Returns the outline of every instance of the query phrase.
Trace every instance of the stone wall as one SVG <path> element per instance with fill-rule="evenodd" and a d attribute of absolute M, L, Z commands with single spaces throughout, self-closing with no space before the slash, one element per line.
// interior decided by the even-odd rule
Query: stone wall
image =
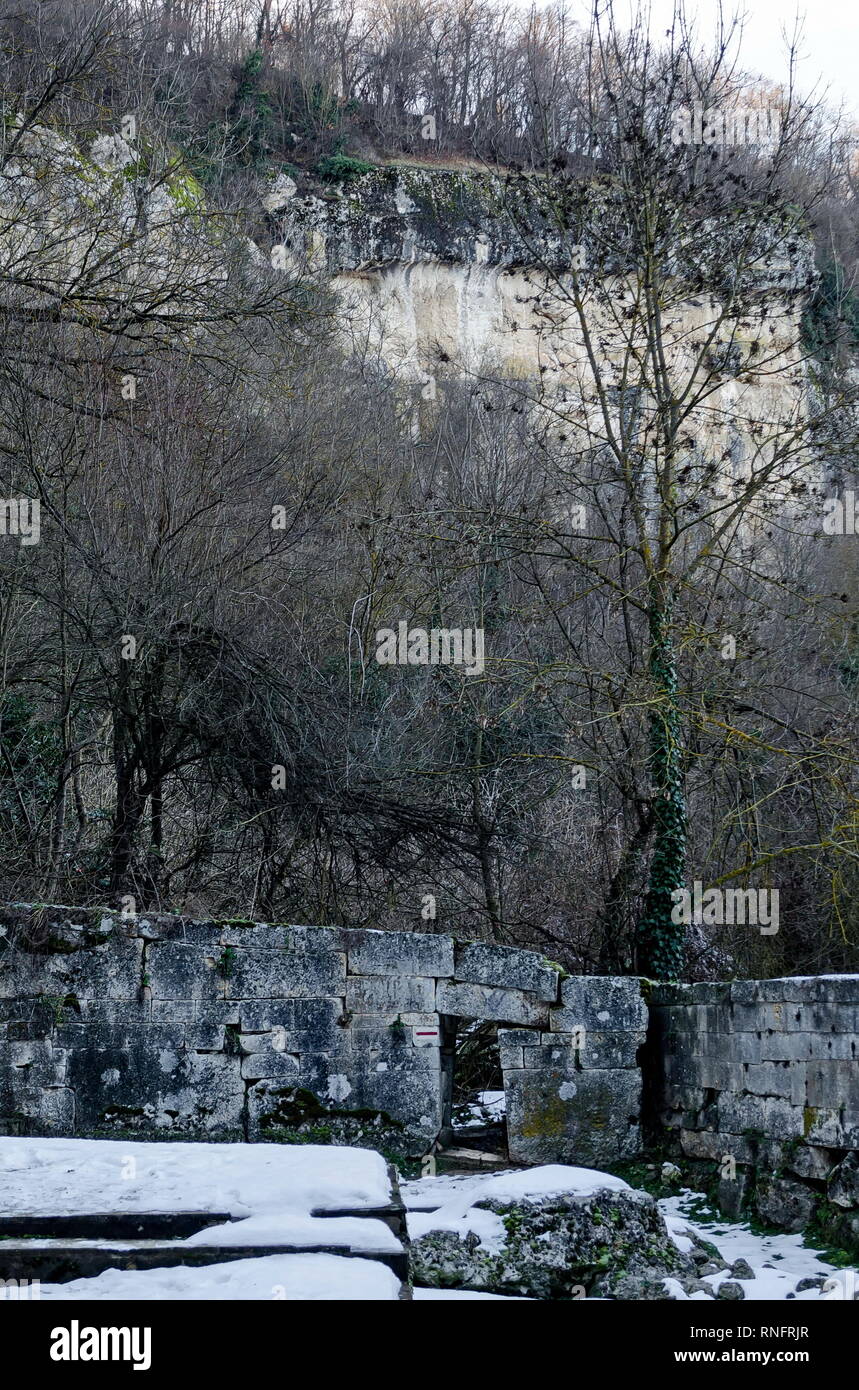
<path fill-rule="evenodd" d="M 651 1135 L 685 1162 L 728 1211 L 750 1210 L 771 1223 L 800 1229 L 812 1224 L 844 1245 L 859 1246 L 859 975 L 649 987 L 649 1020 L 640 980 L 609 977 L 568 977 L 540 954 L 432 935 L 141 916 L 129 920 L 109 910 L 19 906 L 0 910 L 0 1133 L 79 1134 L 174 1133 L 251 1139 L 274 1138 L 305 1124 L 387 1126 L 402 1137 L 401 1152 L 423 1153 L 449 1129 L 454 1031 L 459 1020 L 495 1020 L 506 1096 L 510 1158 L 523 1163 L 562 1162 L 606 1168 L 640 1152 L 642 1068 Z"/>
<path fill-rule="evenodd" d="M 200 923 L 162 915 L 125 919 L 110 910 L 17 907 L 0 912 L 0 1133 L 90 1133 L 171 1131 L 258 1140 L 312 1120 L 394 1122 L 412 1152 L 424 1153 L 449 1124 L 452 1051 L 444 1046 L 459 1018 L 500 1022 L 513 1154 L 528 1162 L 567 1154 L 585 1164 L 610 1161 L 637 1149 L 640 1086 L 634 1056 L 645 1026 L 636 981 L 569 980 L 536 953 L 477 943 L 457 943 L 447 936 L 227 922 Z"/>
<path fill-rule="evenodd" d="M 600 1167 L 638 1154 L 641 1144 L 640 1116 L 641 1074 L 637 1060 L 646 1036 L 647 1012 L 638 980 L 615 977 L 571 977 L 562 981 L 559 1006 L 550 1011 L 549 1031 L 504 1030 L 499 1032 L 507 1108 L 510 1158 L 526 1163 L 562 1162 Z"/>
<path fill-rule="evenodd" d="M 750 1211 L 771 1224 L 796 1231 L 814 1225 L 826 1236 L 851 1246 L 859 1245 L 859 1020 L 859 976 L 826 976 L 653 987 L 651 999 L 648 1108 L 655 1131 L 668 1136 L 677 1155 L 700 1163 L 722 1208 L 731 1212 Z"/>

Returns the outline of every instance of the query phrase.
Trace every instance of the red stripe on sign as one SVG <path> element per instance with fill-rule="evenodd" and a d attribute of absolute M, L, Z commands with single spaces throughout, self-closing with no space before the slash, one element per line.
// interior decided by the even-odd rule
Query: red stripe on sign
<path fill-rule="evenodd" d="M 438 1036 L 437 1030 L 430 1030 L 428 1031 L 416 1031 L 416 1036 L 432 1036 L 430 1037 Z"/>

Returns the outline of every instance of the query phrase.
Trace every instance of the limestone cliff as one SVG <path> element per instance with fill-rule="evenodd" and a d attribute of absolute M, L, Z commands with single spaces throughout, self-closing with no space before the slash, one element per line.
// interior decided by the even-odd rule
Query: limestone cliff
<path fill-rule="evenodd" d="M 637 293 L 633 258 L 625 257 L 614 189 L 609 179 L 586 186 L 564 231 L 536 178 L 506 178 L 489 172 L 387 166 L 325 191 L 299 192 L 292 180 L 283 180 L 266 202 L 283 265 L 325 277 L 342 296 L 344 333 L 361 350 L 377 354 L 405 383 L 469 376 L 514 379 L 537 395 L 564 403 L 586 436 L 601 429 L 580 318 L 573 306 L 572 270 L 575 266 L 594 343 L 612 386 L 622 392 L 630 334 L 623 315 Z M 783 426 L 803 411 L 807 383 L 799 346 L 800 315 L 815 278 L 811 242 L 789 210 L 690 221 L 670 250 L 677 288 L 664 305 L 664 339 L 671 368 L 681 382 L 694 374 L 715 386 L 700 414 L 700 426 L 736 465 L 747 451 L 744 442 L 755 420 Z M 741 276 L 740 313 L 728 309 Z"/>

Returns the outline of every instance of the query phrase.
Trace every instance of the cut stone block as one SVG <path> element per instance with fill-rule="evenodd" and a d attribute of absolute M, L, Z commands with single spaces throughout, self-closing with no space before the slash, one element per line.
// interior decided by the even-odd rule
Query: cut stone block
<path fill-rule="evenodd" d="M 404 975 L 403 976 L 349 977 L 345 985 L 347 1011 L 364 1014 L 378 1011 L 417 1012 L 435 1012 L 436 998 L 436 986 L 434 980 Z"/>
<path fill-rule="evenodd" d="M 544 1027 L 548 1027 L 548 1007 L 532 997 L 514 990 L 494 989 L 486 986 L 440 982 L 437 991 L 437 1009 L 439 1013 L 465 1018 L 482 1019 Z"/>
<path fill-rule="evenodd" d="M 517 989 L 534 994 L 538 1000 L 555 1003 L 559 996 L 560 974 L 535 953 L 484 943 L 466 943 L 455 946 L 455 981 L 509 989 Z"/>
<path fill-rule="evenodd" d="M 232 999 L 298 998 L 306 999 L 343 994 L 346 980 L 345 955 L 337 952 L 315 952 L 287 951 L 276 953 L 237 950 L 227 969 L 225 994 Z"/>
<path fill-rule="evenodd" d="M 641 993 L 639 982 L 636 978 L 575 976 L 561 982 L 561 1005 L 551 1011 L 551 1031 L 570 1032 L 579 1027 L 596 1032 L 647 1031 L 647 1008 Z"/>
<path fill-rule="evenodd" d="M 359 931 L 345 932 L 349 975 L 377 976 L 402 975 L 439 978 L 451 977 L 454 967 L 453 943 L 450 937 L 393 932 Z"/>
<path fill-rule="evenodd" d="M 546 1069 L 511 1072 L 505 1079 L 510 1156 L 513 1161 L 534 1164 L 561 1162 L 583 1167 L 605 1167 L 623 1157 L 633 1157 L 641 1150 L 640 1119 L 641 1080 L 636 1072 L 598 1071 L 580 1073 Z"/>

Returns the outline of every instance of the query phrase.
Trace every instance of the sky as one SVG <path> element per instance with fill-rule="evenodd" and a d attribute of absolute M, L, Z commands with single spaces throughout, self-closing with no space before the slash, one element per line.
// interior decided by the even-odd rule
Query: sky
<path fill-rule="evenodd" d="M 784 80 L 787 75 L 787 47 L 782 31 L 792 32 L 798 16 L 801 25 L 800 60 L 797 71 L 798 87 L 806 95 L 818 84 L 818 96 L 829 86 L 829 103 L 837 106 L 842 102 L 853 118 L 859 118 L 859 4 L 854 0 L 818 0 L 805 4 L 790 0 L 735 0 L 725 0 L 724 11 L 727 17 L 737 13 L 745 18 L 740 64 L 743 69 L 757 72 L 774 80 Z M 714 34 L 718 7 L 717 0 L 686 0 L 687 19 L 693 17 L 697 34 L 702 42 Z M 655 36 L 669 28 L 675 0 L 650 0 L 651 28 Z M 625 0 L 621 0 L 615 14 L 622 15 Z"/>

